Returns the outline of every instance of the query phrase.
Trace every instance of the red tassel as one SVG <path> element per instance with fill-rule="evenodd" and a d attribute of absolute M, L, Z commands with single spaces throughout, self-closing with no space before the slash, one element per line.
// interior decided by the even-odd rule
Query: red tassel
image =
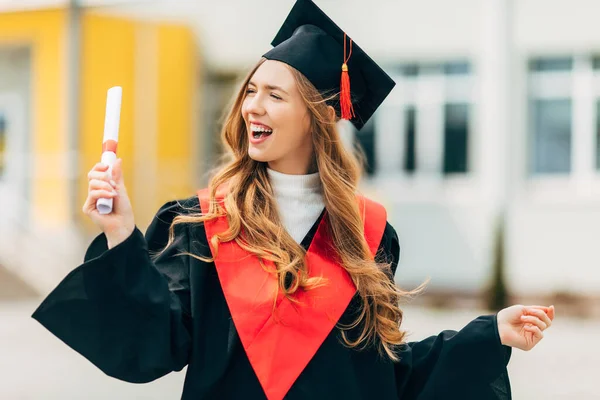
<path fill-rule="evenodd" d="M 352 39 L 350 39 L 350 53 L 346 58 L 346 35 L 344 32 L 344 62 L 342 66 L 342 71 L 340 89 L 340 98 L 341 118 L 345 120 L 350 120 L 355 116 L 351 98 L 350 81 L 348 70 L 347 62 L 348 62 L 352 53 Z"/>
<path fill-rule="evenodd" d="M 340 95 L 341 117 L 342 119 L 347 120 L 354 118 L 354 111 L 351 99 L 350 82 L 347 64 L 344 63 L 342 67 L 341 86 L 340 84 L 341 90 Z"/>

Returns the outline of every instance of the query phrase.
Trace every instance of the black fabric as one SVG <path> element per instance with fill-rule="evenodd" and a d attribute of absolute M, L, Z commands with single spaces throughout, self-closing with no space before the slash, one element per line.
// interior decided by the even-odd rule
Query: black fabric
<path fill-rule="evenodd" d="M 210 255 L 203 225 L 176 228 L 176 241 L 159 257 L 150 257 L 166 244 L 169 226 L 176 215 L 199 209 L 198 199 L 194 197 L 181 202 L 169 202 L 159 210 L 145 236 L 137 229 L 128 239 L 108 251 L 104 235 L 98 236 L 89 247 L 83 264 L 67 275 L 34 312 L 33 317 L 59 338 L 110 376 L 129 382 L 148 382 L 188 365 L 182 396 L 183 400 L 220 399 L 265 399 L 264 393 L 250 365 L 233 324 L 214 265 L 179 253 L 188 251 L 195 254 Z M 401 361 L 394 362 L 379 356 L 373 346 L 361 351 L 348 348 L 341 343 L 339 330 L 332 331 L 285 397 L 290 400 L 311 399 L 419 399 L 506 400 L 511 398 L 506 367 L 512 348 L 501 345 L 495 315 L 479 316 L 459 332 L 445 331 L 422 341 L 409 343 L 398 350 Z M 392 261 L 394 272 L 399 258 L 398 236 L 392 226 L 387 224 L 378 255 Z M 352 320 L 360 304 L 355 297 L 339 322 L 346 323 Z M 317 220 L 302 243 L 308 248 L 318 224 Z"/>
<path fill-rule="evenodd" d="M 350 36 L 344 37 L 344 32 L 318 7 L 311 0 L 297 0 L 271 44 L 275 47 L 262 56 L 268 59 L 284 62 L 301 72 L 319 91 L 327 97 L 340 91 L 341 69 L 344 62 L 344 40 L 346 40 L 347 56 L 350 51 Z M 395 86 L 395 82 L 353 41 L 351 54 L 347 63 L 350 80 L 351 93 L 355 114 L 351 121 L 359 131 Z M 330 103 L 340 116 L 339 100 Z"/>

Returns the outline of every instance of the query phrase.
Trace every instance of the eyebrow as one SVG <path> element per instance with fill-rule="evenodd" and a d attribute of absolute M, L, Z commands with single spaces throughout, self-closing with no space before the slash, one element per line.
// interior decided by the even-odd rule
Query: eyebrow
<path fill-rule="evenodd" d="M 287 92 L 282 88 L 278 86 L 274 85 L 264 85 L 263 87 L 269 90 L 277 90 L 287 95 L 289 95 L 289 93 Z M 257 86 L 254 82 L 250 81 L 248 84 L 256 87 Z"/>

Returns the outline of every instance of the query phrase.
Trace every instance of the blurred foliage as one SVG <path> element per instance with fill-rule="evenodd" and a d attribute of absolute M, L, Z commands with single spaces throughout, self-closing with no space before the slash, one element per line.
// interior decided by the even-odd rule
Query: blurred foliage
<path fill-rule="evenodd" d="M 495 230 L 494 245 L 494 252 L 492 277 L 492 281 L 487 291 L 486 301 L 488 309 L 493 310 L 500 310 L 504 308 L 508 305 L 508 293 L 504 274 L 505 268 L 505 249 L 504 245 L 505 223 L 505 219 L 503 214 L 501 214 L 498 219 L 497 226 Z"/>

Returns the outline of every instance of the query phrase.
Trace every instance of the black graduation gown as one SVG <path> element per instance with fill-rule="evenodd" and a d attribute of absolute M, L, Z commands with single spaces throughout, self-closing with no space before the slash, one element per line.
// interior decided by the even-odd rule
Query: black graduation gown
<path fill-rule="evenodd" d="M 172 201 L 161 207 L 144 236 L 138 228 L 123 242 L 108 251 L 105 235 L 101 234 L 90 244 L 83 263 L 67 275 L 33 313 L 32 317 L 108 375 L 125 381 L 137 383 L 148 382 L 188 366 L 182 396 L 183 400 L 220 399 L 265 399 L 265 395 L 249 362 L 232 321 L 214 265 L 178 253 L 210 254 L 203 226 L 180 225 L 176 228 L 177 240 L 160 258 L 151 257 L 167 243 L 168 228 L 176 215 L 190 208 L 199 209 L 198 198 L 192 197 L 182 201 Z M 382 399 L 423 400 L 442 399 L 505 400 L 511 398 L 506 366 L 510 358 L 511 348 L 501 344 L 495 315 L 484 315 L 475 319 L 458 332 L 447 330 L 421 341 L 408 343 L 399 349 L 400 361 L 394 362 L 381 358 L 374 347 L 360 351 L 344 347 L 337 328 L 332 331 L 286 395 L 285 399 Z M 380 246 L 384 257 L 392 260 L 394 273 L 399 259 L 398 236 L 388 222 Z M 349 323 L 360 302 L 355 297 L 340 320 Z M 303 247 L 308 248 L 323 213 L 302 242 Z"/>

